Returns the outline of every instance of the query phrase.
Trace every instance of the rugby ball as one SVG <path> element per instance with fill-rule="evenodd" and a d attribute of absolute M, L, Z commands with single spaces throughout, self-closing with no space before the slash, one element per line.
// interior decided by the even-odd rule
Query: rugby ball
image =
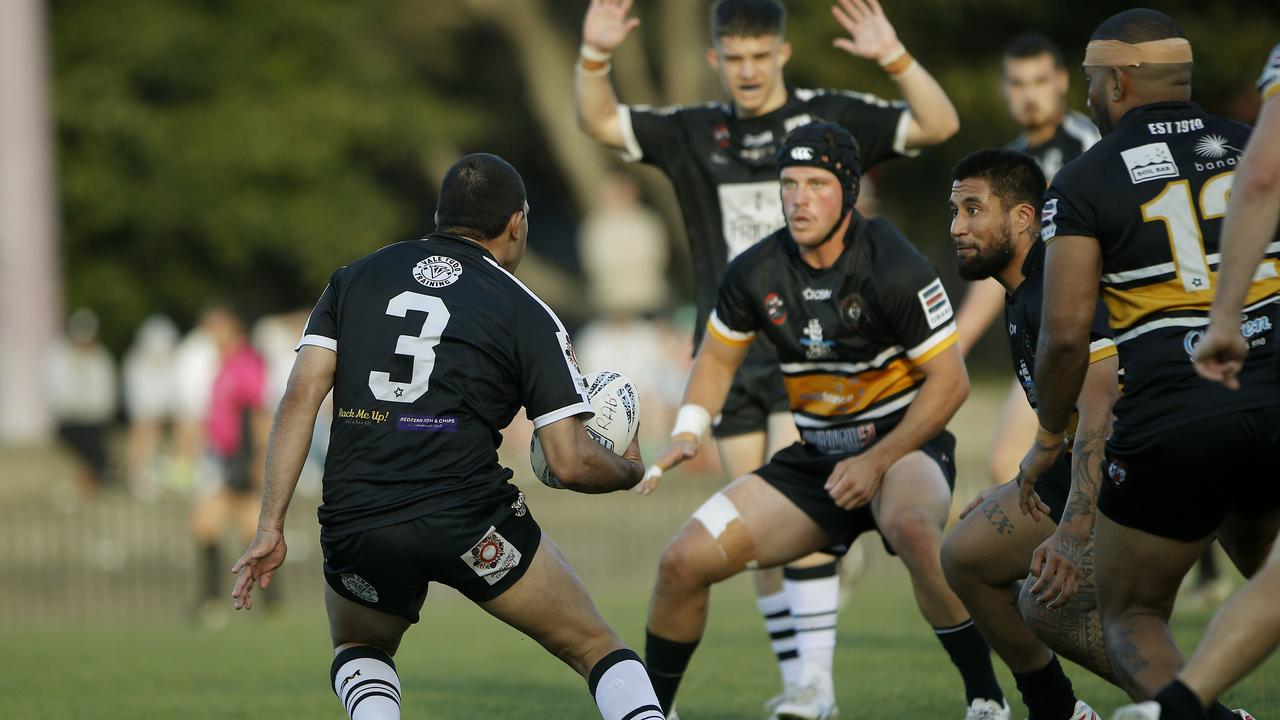
<path fill-rule="evenodd" d="M 611 371 L 601 371 L 588 374 L 585 378 L 589 401 L 595 412 L 595 416 L 583 423 L 589 435 L 603 446 L 619 455 L 624 453 L 634 438 L 639 422 L 639 403 L 637 390 L 631 380 L 622 374 Z M 541 444 L 535 431 L 531 444 L 530 455 L 532 468 L 536 477 L 545 485 L 557 489 L 565 488 L 549 469 Z"/>

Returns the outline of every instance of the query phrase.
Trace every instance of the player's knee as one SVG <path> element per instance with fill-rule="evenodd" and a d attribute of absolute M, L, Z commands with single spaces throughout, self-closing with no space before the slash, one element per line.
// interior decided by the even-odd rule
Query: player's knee
<path fill-rule="evenodd" d="M 701 546 L 705 541 L 690 537 L 691 533 L 686 531 L 682 533 L 665 548 L 659 563 L 658 584 L 665 588 L 686 588 L 710 583 L 704 568 L 707 549 Z"/>
<path fill-rule="evenodd" d="M 895 551 L 909 567 L 917 567 L 937 562 L 940 542 L 940 531 L 935 521 L 926 513 L 916 509 L 904 509 L 893 514 L 883 525 L 883 529 Z"/>

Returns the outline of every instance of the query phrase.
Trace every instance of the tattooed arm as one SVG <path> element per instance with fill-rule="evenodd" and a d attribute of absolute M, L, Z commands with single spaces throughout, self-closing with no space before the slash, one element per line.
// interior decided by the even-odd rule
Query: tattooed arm
<path fill-rule="evenodd" d="M 1091 583 L 1091 578 L 1084 573 L 1086 555 L 1089 549 L 1100 487 L 1105 443 L 1111 432 L 1113 405 L 1119 394 L 1118 381 L 1118 358 L 1113 355 L 1090 364 L 1077 404 L 1079 419 L 1072 456 L 1071 488 L 1063 515 L 1055 533 L 1034 552 L 1030 571 L 1038 578 L 1031 590 L 1039 602 L 1062 608 L 1082 583 Z"/>

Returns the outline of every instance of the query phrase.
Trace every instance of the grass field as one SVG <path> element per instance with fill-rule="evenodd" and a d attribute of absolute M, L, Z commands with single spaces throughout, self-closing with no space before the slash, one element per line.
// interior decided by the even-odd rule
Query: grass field
<path fill-rule="evenodd" d="M 231 719 L 236 718 L 339 718 L 345 716 L 326 685 L 329 653 L 323 615 L 315 609 L 276 617 L 240 615 L 226 629 L 213 633 L 171 622 L 13 630 L 0 635 L 4 668 L 0 675 L 0 716 L 10 720 L 129 718 Z M 598 718 L 582 681 L 538 647 L 446 590 L 434 590 L 421 623 L 411 630 L 397 658 L 404 689 L 406 718 Z M 914 608 L 904 571 L 886 559 L 876 558 L 841 615 L 836 663 L 838 698 L 843 717 L 962 718 L 960 681 Z M 686 720 L 723 720 L 759 717 L 761 702 L 775 691 L 776 675 L 754 606 L 750 583 L 740 577 L 716 590 L 710 627 L 683 687 L 679 704 Z M 1260 718 L 1280 716 L 1280 657 L 1276 658 L 1227 696 L 1229 704 L 1246 706 Z M 629 643 L 641 644 L 646 597 L 595 587 L 602 610 Z M 1073 667 L 1068 667 L 1079 693 L 1105 715 L 1125 700 L 1119 691 Z M 1207 612 L 1179 614 L 1176 628 L 1183 643 L 1193 642 L 1209 618 Z M 1010 676 L 998 665 L 1006 692 L 1015 691 Z M 1026 716 L 1015 697 L 1015 717 Z"/>

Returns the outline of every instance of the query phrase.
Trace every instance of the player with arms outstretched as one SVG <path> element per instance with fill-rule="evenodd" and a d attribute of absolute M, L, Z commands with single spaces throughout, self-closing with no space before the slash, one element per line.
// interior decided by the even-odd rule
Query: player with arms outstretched
<path fill-rule="evenodd" d="M 1189 357 L 1203 336 L 1214 295 L 1219 234 L 1240 153 L 1251 132 L 1246 125 L 1210 116 L 1191 101 L 1192 49 L 1178 25 L 1164 13 L 1137 8 L 1110 17 L 1094 31 L 1084 57 L 1091 108 L 1104 139 L 1056 175 L 1042 212 L 1042 235 L 1047 243 L 1045 312 L 1035 374 L 1056 379 L 1039 387 L 1037 453 L 1059 453 L 1088 364 L 1089 328 L 1099 295 L 1106 304 L 1124 372 L 1124 392 L 1115 405 L 1114 432 L 1107 442 L 1095 532 L 1095 571 L 1106 642 L 1117 681 L 1137 700 L 1149 699 L 1174 678 L 1183 661 L 1167 622 L 1182 578 L 1215 536 L 1246 576 L 1260 568 L 1280 520 L 1280 488 L 1272 480 L 1280 439 L 1280 379 L 1276 378 L 1273 317 L 1280 295 L 1280 278 L 1270 261 L 1250 284 L 1238 323 L 1250 346 L 1240 377 L 1252 390 L 1239 394 L 1197 376 Z M 1236 717 L 1215 702 L 1209 717 Z"/>
<path fill-rule="evenodd" d="M 632 487 L 644 471 L 635 442 L 621 458 L 592 441 L 581 421 L 593 412 L 565 330 L 553 312 L 511 274 L 525 253 L 529 227 L 524 185 L 516 170 L 496 156 L 480 154 L 463 157 L 445 174 L 438 201 L 437 232 L 421 240 L 392 244 L 335 272 L 310 318 L 269 442 L 264 499 L 256 538 L 236 566 L 236 608 L 251 608 L 253 586 L 265 589 L 285 558 L 284 518 L 309 446 L 317 409 L 332 388 L 334 414 L 319 514 L 329 623 L 333 645 L 332 688 L 353 720 L 399 719 L 401 687 L 392 658 L 405 631 L 417 620 L 431 580 L 452 586 L 494 616 L 531 637 L 585 678 L 605 720 L 663 719 L 639 656 L 625 647 L 603 619 L 555 544 L 540 530 L 508 470 L 498 464 L 499 432 L 523 405 L 540 438 L 549 466 L 564 486 L 582 492 L 604 492 Z"/>
<path fill-rule="evenodd" d="M 889 102 L 858 92 L 789 88 L 782 74 L 793 48 L 785 40 L 785 8 L 776 0 L 719 0 L 711 10 L 712 44 L 706 58 L 733 102 L 661 109 L 619 104 L 609 78 L 611 54 L 640 22 L 628 16 L 632 0 L 592 0 L 584 21 L 582 51 L 576 71 L 576 105 L 581 126 L 588 135 L 632 160 L 655 165 L 671 179 L 681 207 L 692 254 L 698 311 L 697 340 L 715 302 L 717 286 L 729 261 L 784 224 L 774 160 L 780 142 L 791 129 L 820 118 L 845 126 L 856 139 L 862 169 L 946 140 L 958 130 L 957 112 L 938 83 L 904 48 L 876 0 L 841 0 L 831 11 L 848 36 L 836 39 L 835 46 L 855 57 L 877 61 L 898 84 L 905 102 Z M 786 701 L 794 710 L 801 687 L 830 687 L 838 589 L 836 564 L 829 555 L 815 555 L 787 568 L 785 584 L 776 570 L 756 574 L 759 606 L 771 635 L 787 692 L 769 704 Z M 712 431 L 729 480 L 751 471 L 797 438 L 773 350 L 762 340 L 750 350 Z"/>

